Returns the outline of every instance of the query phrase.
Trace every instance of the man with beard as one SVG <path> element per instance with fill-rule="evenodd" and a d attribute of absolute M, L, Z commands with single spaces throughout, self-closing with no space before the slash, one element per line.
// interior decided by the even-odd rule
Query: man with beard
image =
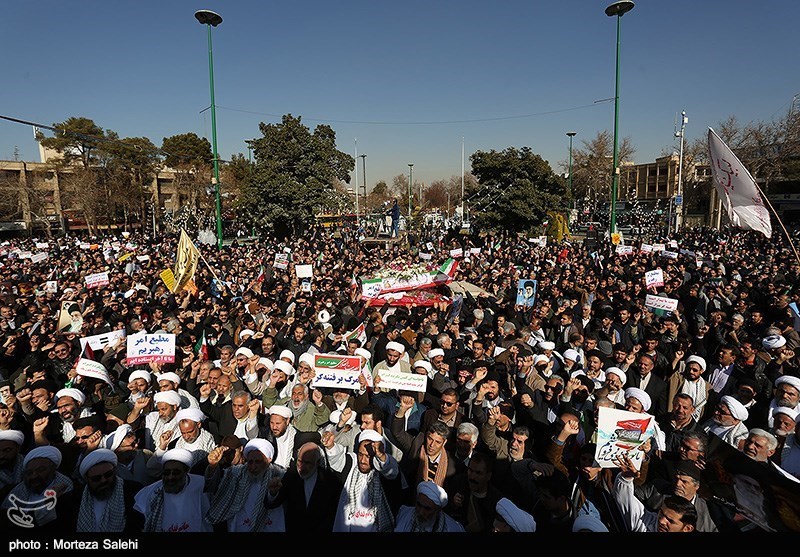
<path fill-rule="evenodd" d="M 234 435 L 240 438 L 244 443 L 258 436 L 259 425 L 258 420 L 258 412 L 260 408 L 260 401 L 252 399 L 250 392 L 239 390 L 232 393 L 230 401 L 220 406 L 212 405 L 208 399 L 201 402 L 201 411 L 206 413 L 210 419 L 208 428 L 215 440 L 219 441 L 223 437 L 227 435 Z M 201 388 L 201 393 L 206 393 L 209 389 L 205 386 Z"/>
<path fill-rule="evenodd" d="M 443 511 L 448 501 L 447 491 L 432 481 L 426 481 L 418 484 L 416 490 L 415 507 L 407 506 L 400 507 L 394 532 L 464 532 L 463 526 Z"/>
<path fill-rule="evenodd" d="M 20 454 L 20 449 L 24 441 L 25 437 L 22 431 L 10 429 L 6 430 L 0 430 L 0 500 L 4 499 L 8 492 L 23 479 L 23 458 Z"/>
<path fill-rule="evenodd" d="M 701 425 L 700 429 L 706 433 L 712 433 L 735 448 L 741 449 L 748 433 L 748 429 L 743 422 L 748 418 L 748 411 L 739 401 L 730 396 L 723 396 L 717 404 L 713 413 L 713 417 Z"/>
<path fill-rule="evenodd" d="M 314 389 L 309 400 L 309 387 L 304 384 L 297 384 L 292 387 L 290 398 L 277 400 L 274 389 L 267 390 L 264 395 L 264 403 L 271 407 L 275 405 L 284 405 L 289 407 L 292 413 L 294 426 L 298 431 L 313 432 L 328 423 L 331 410 L 322 402 L 323 396 L 320 390 Z"/>
<path fill-rule="evenodd" d="M 267 438 L 273 446 L 274 450 L 274 462 L 285 469 L 289 468 L 291 460 L 293 457 L 295 442 L 297 431 L 290 421 L 292 414 L 291 410 L 285 406 L 276 405 L 269 408 L 269 434 Z"/>
<path fill-rule="evenodd" d="M 168 450 L 179 448 L 185 449 L 191 452 L 194 459 L 193 466 L 204 459 L 216 446 L 213 436 L 207 431 L 202 428 L 202 422 L 206 417 L 198 408 L 187 408 L 177 412 L 176 417 L 179 430 L 179 435 L 174 431 L 168 430 L 163 433 L 159 441 L 159 448 L 155 451 L 155 455 L 160 457 Z"/>
<path fill-rule="evenodd" d="M 10 490 L 0 507 L 4 512 L 0 513 L 0 518 L 7 521 L 5 525 L 6 530 L 20 528 L 25 524 L 24 530 L 29 532 L 31 527 L 39 529 L 44 528 L 48 530 L 67 530 L 66 525 L 70 515 L 68 504 L 65 510 L 64 503 L 69 498 L 61 498 L 73 491 L 73 482 L 69 478 L 57 471 L 62 461 L 62 456 L 59 450 L 52 446 L 42 446 L 34 449 L 27 454 L 23 460 L 23 481 Z"/>
<path fill-rule="evenodd" d="M 501 390 L 499 374 L 496 370 L 492 369 L 487 372 L 485 378 L 477 384 L 477 392 L 469 407 L 470 413 L 471 421 L 480 427 L 489 420 L 487 413 L 489 409 L 497 406 L 506 399 Z"/>
<path fill-rule="evenodd" d="M 208 495 L 204 492 L 205 482 L 203 476 L 188 474 L 193 460 L 192 454 L 184 449 L 173 449 L 165 453 L 161 458 L 162 469 L 161 474 L 162 479 L 140 490 L 135 497 L 134 510 L 143 515 L 144 519 L 143 532 L 212 532 L 211 526 L 205 518 L 209 505 Z"/>
<path fill-rule="evenodd" d="M 83 392 L 75 388 L 65 388 L 56 392 L 55 397 L 56 408 L 60 419 L 60 425 L 62 439 L 66 443 L 70 442 L 75 436 L 74 422 L 79 418 L 90 416 L 94 413 L 90 408 L 83 408 L 86 398 Z"/>
<path fill-rule="evenodd" d="M 299 448 L 295 465 L 281 479 L 280 490 L 273 504 L 283 506 L 287 533 L 300 532 L 311 534 L 331 533 L 333 526 L 337 504 L 342 488 L 342 483 L 338 477 L 327 468 L 324 453 L 316 443 L 307 442 Z M 331 434 L 327 436 L 323 435 L 323 440 L 331 442 Z"/>
<path fill-rule="evenodd" d="M 208 456 L 208 468 L 206 469 L 207 491 L 212 493 L 210 507 L 206 515 L 207 520 L 214 525 L 225 522 L 228 532 L 285 532 L 284 513 L 282 507 L 271 504 L 280 489 L 280 479 L 286 470 L 273 464 L 274 449 L 270 443 L 263 439 L 252 439 L 246 444 L 243 451 L 245 463 L 229 467 L 221 475 L 218 466 L 225 452 L 231 450 L 225 446 L 216 447 Z"/>
<path fill-rule="evenodd" d="M 148 467 L 148 463 L 154 453 L 150 450 L 138 448 L 138 438 L 129 424 L 122 424 L 104 439 L 102 447 L 113 451 L 117 458 L 117 474 L 121 479 L 133 481 L 143 486 L 151 484 L 155 479 Z"/>
<path fill-rule="evenodd" d="M 135 495 L 143 487 L 137 483 L 124 480 L 117 475 L 117 458 L 113 451 L 102 448 L 94 451 L 83 459 L 79 470 L 86 486 L 75 492 L 77 508 L 72 516 L 76 521 L 74 532 L 110 532 L 131 533 L 141 531 L 142 524 L 141 515 L 134 513 L 127 515 L 126 510 L 133 507 Z"/>
<path fill-rule="evenodd" d="M 391 341 L 386 344 L 385 359 L 377 363 L 373 370 L 373 376 L 380 375 L 380 371 L 402 372 L 409 373 L 412 371 L 409 362 L 405 361 L 402 357 L 405 352 L 405 348 L 403 344 L 395 341 Z"/>
<path fill-rule="evenodd" d="M 181 397 L 181 409 L 190 408 L 198 408 L 199 404 L 198 400 L 186 390 L 179 388 L 181 381 L 181 379 L 176 372 L 164 372 L 159 375 L 157 379 L 158 385 L 158 389 L 160 392 L 171 391 L 177 392 Z"/>
<path fill-rule="evenodd" d="M 398 463 L 393 457 L 385 452 L 382 436 L 374 430 L 365 430 L 359 435 L 356 455 L 351 452 L 338 454 L 334 464 L 334 455 L 330 454 L 332 467 L 345 477 L 337 506 L 337 510 L 333 528 L 333 532 L 391 532 L 395 527 L 394 514 L 401 497 L 401 477 Z"/>
<path fill-rule="evenodd" d="M 181 403 L 180 395 L 174 391 L 157 392 L 154 396 L 156 410 L 145 415 L 145 433 L 144 438 L 145 448 L 152 450 L 156 449 L 163 433 L 167 431 L 173 431 L 177 426 L 177 421 L 176 416 Z M 138 408 L 135 406 L 134 411 Z"/>
<path fill-rule="evenodd" d="M 676 394 L 682 393 L 687 394 L 692 398 L 694 406 L 692 418 L 699 421 L 703 415 L 706 403 L 709 398 L 709 393 L 711 390 L 711 385 L 701 376 L 706 370 L 706 362 L 702 357 L 693 355 L 687 358 L 685 367 L 683 373 L 675 373 L 668 379 L 668 399 L 669 403 L 667 408 L 668 412 L 672 412 L 672 405 Z"/>

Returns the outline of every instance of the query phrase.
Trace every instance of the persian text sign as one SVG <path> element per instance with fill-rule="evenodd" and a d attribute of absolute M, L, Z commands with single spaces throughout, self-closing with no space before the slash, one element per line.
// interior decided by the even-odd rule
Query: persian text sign
<path fill-rule="evenodd" d="M 171 363 L 175 361 L 175 334 L 159 333 L 152 334 L 140 334 L 129 336 L 127 344 L 127 358 L 126 365 L 132 365 L 151 362 L 160 363 Z"/>
<path fill-rule="evenodd" d="M 332 354 L 314 354 L 314 362 L 315 376 L 312 382 L 312 386 L 316 388 L 325 387 L 335 387 L 351 389 L 359 389 L 360 387 L 358 379 L 361 374 L 361 361 L 359 356 L 347 356 Z"/>
<path fill-rule="evenodd" d="M 646 271 L 645 278 L 646 288 L 657 287 L 664 287 L 664 280 L 663 271 L 660 269 L 654 269 L 656 270 Z"/>
<path fill-rule="evenodd" d="M 648 414 L 637 413 L 606 407 L 599 407 L 597 446 L 594 459 L 603 468 L 610 468 L 617 467 L 615 460 L 621 456 L 627 456 L 632 462 L 636 469 L 640 469 L 644 454 L 640 447 L 655 434 L 655 418 Z"/>
<path fill-rule="evenodd" d="M 669 312 L 676 311 L 678 304 L 678 300 L 670 298 L 652 295 L 646 295 L 645 306 L 648 307 L 659 310 L 663 310 Z"/>
<path fill-rule="evenodd" d="M 110 283 L 108 272 L 102 272 L 89 275 L 85 276 L 86 288 L 89 289 L 96 288 L 107 285 Z"/>
<path fill-rule="evenodd" d="M 425 374 L 420 374 L 396 371 L 381 370 L 378 374 L 380 381 L 378 385 L 382 390 L 392 389 L 422 392 L 426 391 L 428 376 Z"/>

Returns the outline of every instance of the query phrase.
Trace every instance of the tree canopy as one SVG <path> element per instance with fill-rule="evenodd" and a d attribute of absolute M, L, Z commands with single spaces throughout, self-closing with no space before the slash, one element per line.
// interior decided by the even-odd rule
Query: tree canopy
<path fill-rule="evenodd" d="M 477 151 L 471 155 L 472 173 L 478 180 L 478 188 L 467 191 L 468 201 L 468 213 L 476 224 L 483 227 L 524 231 L 540 225 L 548 218 L 548 211 L 565 209 L 568 204 L 565 180 L 554 174 L 549 164 L 529 147 L 509 147 L 502 151 Z"/>
<path fill-rule="evenodd" d="M 260 124 L 259 129 L 264 136 L 250 141 L 256 162 L 252 175 L 242 186 L 240 197 L 236 200 L 239 212 L 250 224 L 258 226 L 273 226 L 278 232 L 287 232 L 312 222 L 316 213 L 340 210 L 345 205 L 349 205 L 349 198 L 334 186 L 338 181 L 349 183 L 349 173 L 354 169 L 355 161 L 352 156 L 336 148 L 334 130 L 328 125 L 319 125 L 312 131 L 301 122 L 301 118 L 286 114 L 278 124 Z"/>

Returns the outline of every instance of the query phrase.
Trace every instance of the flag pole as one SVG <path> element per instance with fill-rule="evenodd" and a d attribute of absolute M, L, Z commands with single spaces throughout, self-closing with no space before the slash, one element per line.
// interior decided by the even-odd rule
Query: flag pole
<path fill-rule="evenodd" d="M 201 259 L 206 265 L 208 269 L 211 273 L 214 278 L 215 279 L 220 283 L 224 285 L 220 279 L 217 276 L 214 271 L 206 260 L 202 253 L 198 248 L 197 251 Z"/>
<path fill-rule="evenodd" d="M 762 198 L 768 206 L 772 211 L 776 219 L 780 225 L 799 264 L 800 262 L 800 256 L 790 236 L 778 214 L 758 184 L 753 180 L 754 183 Z"/>

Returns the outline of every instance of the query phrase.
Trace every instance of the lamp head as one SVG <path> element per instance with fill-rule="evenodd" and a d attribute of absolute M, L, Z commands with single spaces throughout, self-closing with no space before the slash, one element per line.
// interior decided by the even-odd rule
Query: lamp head
<path fill-rule="evenodd" d="M 576 134 L 576 132 L 566 132 L 566 135 L 570 137 L 574 137 Z"/>
<path fill-rule="evenodd" d="M 629 0 L 620 0 L 609 5 L 605 10 L 606 16 L 618 16 L 620 17 L 629 11 L 633 9 L 634 5 L 635 5 L 633 1 Z"/>
<path fill-rule="evenodd" d="M 222 17 L 215 12 L 208 10 L 198 10 L 194 15 L 197 20 L 202 24 L 206 25 L 207 24 L 215 27 L 222 22 Z"/>

